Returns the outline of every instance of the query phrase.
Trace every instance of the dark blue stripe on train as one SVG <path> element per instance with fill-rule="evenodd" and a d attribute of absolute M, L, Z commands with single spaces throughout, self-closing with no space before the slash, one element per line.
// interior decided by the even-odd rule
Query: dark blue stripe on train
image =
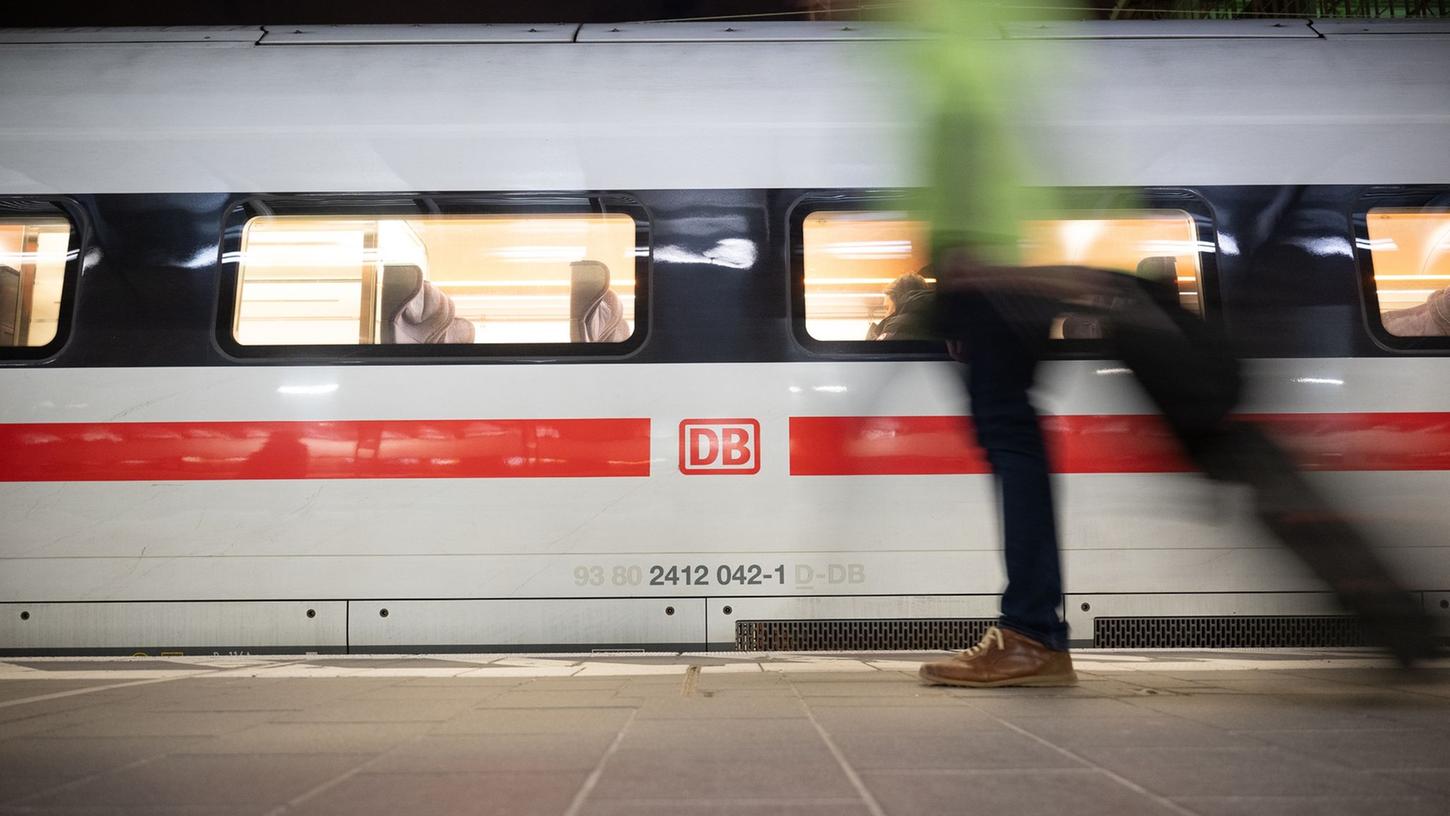
<path fill-rule="evenodd" d="M 0 366 L 84 367 L 315 364 L 471 364 L 773 362 L 855 359 L 944 358 L 933 344 L 905 344 L 895 350 L 864 343 L 822 344 L 804 334 L 798 250 L 800 218 L 813 209 L 900 204 L 900 191 L 722 189 L 501 194 L 409 193 L 299 195 L 121 194 L 7 198 L 0 202 L 4 215 L 63 210 L 79 225 L 78 258 L 71 268 L 73 291 L 62 308 L 61 337 L 52 349 L 0 349 Z M 644 274 L 637 341 L 623 348 L 466 346 L 407 347 L 370 346 L 267 350 L 243 348 L 230 342 L 231 284 L 222 253 L 239 241 L 241 224 L 253 214 L 469 213 L 526 210 L 595 212 L 622 208 L 634 214 L 654 255 Z M 1103 211 L 1137 199 L 1149 206 L 1188 210 L 1200 224 L 1200 236 L 1217 246 L 1203 269 L 1206 314 L 1225 326 L 1247 357 L 1347 357 L 1446 352 L 1442 337 L 1397 344 L 1366 317 L 1373 295 L 1363 280 L 1363 214 L 1371 207 L 1447 206 L 1450 188 L 1404 186 L 1227 186 L 1138 190 L 1076 189 L 1067 192 L 1075 208 Z M 729 265 L 709 261 L 723 241 L 750 242 L 756 249 L 753 263 Z M 1091 345 L 1063 346 L 1063 356 L 1095 357 Z"/>

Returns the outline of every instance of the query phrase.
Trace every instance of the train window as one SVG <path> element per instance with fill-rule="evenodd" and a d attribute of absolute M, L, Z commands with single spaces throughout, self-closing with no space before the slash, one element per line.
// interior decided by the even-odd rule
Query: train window
<path fill-rule="evenodd" d="M 250 219 L 242 232 L 232 338 L 245 346 L 441 344 L 605 344 L 626 342 L 635 331 L 636 221 L 622 212 L 533 214 L 356 216 L 268 215 Z"/>
<path fill-rule="evenodd" d="M 71 238 L 71 225 L 65 218 L 36 216 L 22 219 L 0 218 L 0 347 L 44 347 L 56 339 L 60 320 L 60 311 Z"/>
<path fill-rule="evenodd" d="M 1385 332 L 1395 337 L 1450 337 L 1450 210 L 1373 208 L 1366 214 L 1367 241 L 1360 242 L 1372 260 L 1372 284 L 1378 304 L 1380 322 Z"/>
<path fill-rule="evenodd" d="M 928 266 L 927 224 L 902 211 L 817 211 L 806 216 L 802 228 L 806 332 L 816 340 L 920 339 L 923 322 L 915 315 L 935 281 Z M 1182 210 L 1139 210 L 1087 217 L 1028 221 L 1023 226 L 1023 263 L 1030 265 L 1077 264 L 1135 271 L 1140 274 L 1173 277 L 1184 307 L 1201 314 L 1199 231 L 1192 216 Z M 1061 319 L 1053 332 L 1064 337 Z"/>

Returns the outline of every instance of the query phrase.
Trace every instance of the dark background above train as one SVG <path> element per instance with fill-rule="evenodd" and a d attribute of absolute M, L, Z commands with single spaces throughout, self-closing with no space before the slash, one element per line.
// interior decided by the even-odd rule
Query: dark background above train
<path fill-rule="evenodd" d="M 537 0 L 527 3 L 479 2 L 475 0 L 415 0 L 406 4 L 387 0 L 225 0 L 200 3 L 193 0 L 153 0 L 144 4 L 20 4 L 6 10 L 2 27 L 322 24 L 371 24 L 508 23 L 565 21 L 582 23 L 713 19 L 804 20 L 851 20 L 880 18 L 902 3 L 879 0 L 603 0 Z M 1267 17 L 1450 18 L 1450 0 L 1091 0 L 1080 3 L 1040 3 L 1055 16 L 1063 16 L 1066 6 L 1079 6 L 1071 15 L 1080 19 L 1251 19 Z"/>

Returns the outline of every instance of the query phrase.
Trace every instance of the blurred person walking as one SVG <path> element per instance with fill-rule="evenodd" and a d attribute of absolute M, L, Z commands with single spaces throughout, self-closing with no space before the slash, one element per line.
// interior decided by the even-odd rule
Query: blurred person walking
<path fill-rule="evenodd" d="M 1429 619 L 1355 529 L 1330 506 L 1297 471 L 1288 455 L 1255 425 L 1231 417 L 1242 391 L 1239 365 L 1225 341 L 1197 316 L 1179 307 L 1176 284 L 1140 278 L 1124 272 L 1076 267 L 1020 267 L 1018 227 L 1025 216 L 1054 210 L 1049 191 L 1023 184 L 1025 161 L 1009 121 L 1030 104 L 1030 62 L 1023 59 L 1023 44 L 992 44 L 999 23 L 1012 20 L 1020 9 L 983 0 L 914 0 L 912 21 L 932 35 L 912 46 L 925 109 L 928 184 L 920 204 L 931 220 L 933 265 L 938 274 L 937 324 L 961 362 L 976 438 L 993 472 L 999 496 L 1007 580 L 999 621 L 976 646 L 949 659 L 922 665 L 919 676 L 926 683 L 968 686 L 1067 686 L 1076 682 L 1062 610 L 1062 574 L 1047 451 L 1030 392 L 1054 319 L 1066 312 L 1093 314 L 1100 322 L 1108 355 L 1122 360 L 1155 403 L 1187 457 L 1209 477 L 1250 486 L 1259 520 L 1327 583 L 1347 609 L 1361 617 L 1367 635 L 1406 665 L 1435 651 Z"/>

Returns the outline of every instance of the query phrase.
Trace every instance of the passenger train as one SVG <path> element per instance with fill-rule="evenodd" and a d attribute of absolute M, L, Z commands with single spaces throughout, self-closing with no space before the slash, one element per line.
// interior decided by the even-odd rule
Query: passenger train
<path fill-rule="evenodd" d="M 881 330 L 909 285 L 932 283 L 910 190 L 926 183 L 911 157 L 913 91 L 896 58 L 915 34 L 866 23 L 675 24 L 0 30 L 0 648 L 5 654 L 824 648 L 951 646 L 994 615 L 1003 580 L 992 479 L 971 443 L 957 368 L 934 342 Z M 1450 116 L 1450 25 L 1281 20 L 1007 25 L 983 49 L 1034 49 L 1049 68 L 1045 110 L 1019 123 L 1040 185 L 1059 188 L 1070 209 L 1023 226 L 1028 260 L 1166 269 L 1187 306 L 1223 328 L 1248 358 L 1249 413 L 1269 425 L 1377 540 L 1432 613 L 1450 622 Z M 1076 644 L 1158 646 L 1352 642 L 1324 588 L 1255 526 L 1246 495 L 1195 476 L 1176 454 L 1126 372 L 1067 314 L 1039 390 L 1057 471 L 1069 619 Z"/>

